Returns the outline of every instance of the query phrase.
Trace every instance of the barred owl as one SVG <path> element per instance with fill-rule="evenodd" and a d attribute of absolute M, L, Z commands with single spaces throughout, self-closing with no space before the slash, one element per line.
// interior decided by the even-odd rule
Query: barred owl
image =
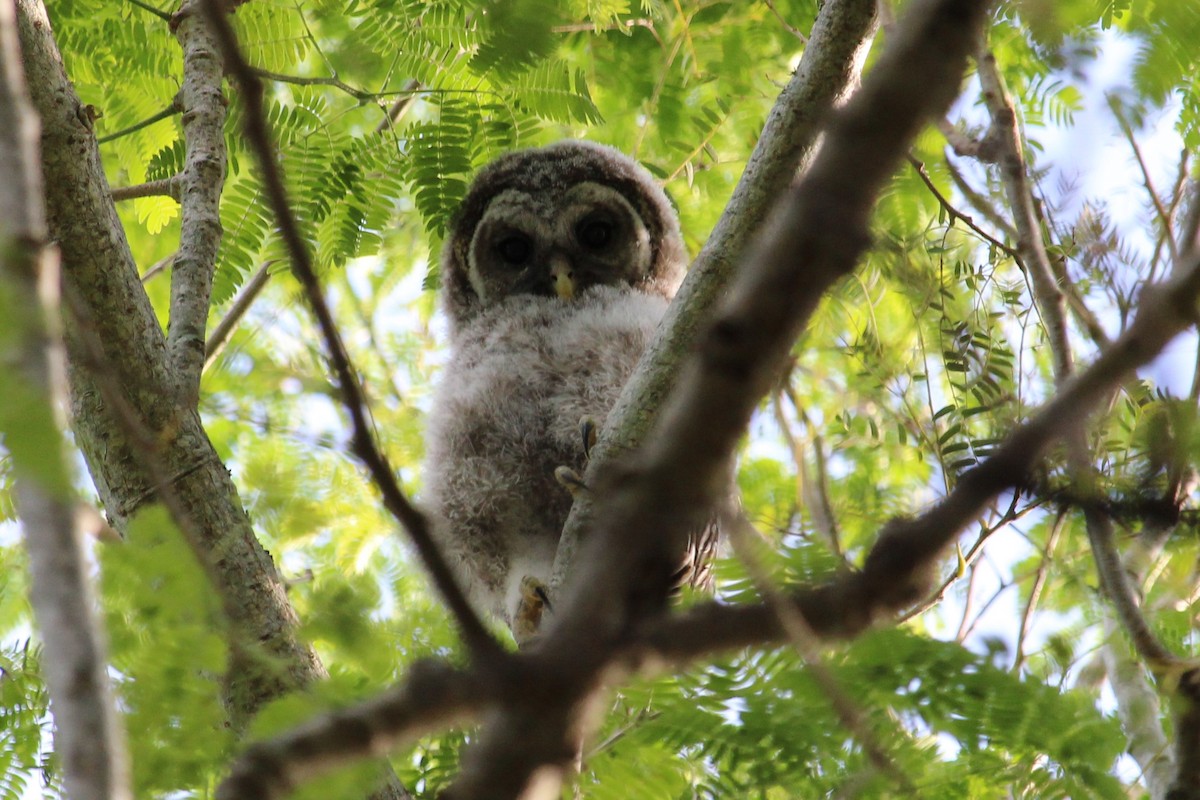
<path fill-rule="evenodd" d="M 588 449 L 581 419 L 602 426 L 683 277 L 686 255 L 673 206 L 646 170 L 614 149 L 581 141 L 566 142 L 512 153 L 495 160 L 477 175 L 450 227 L 441 261 L 443 301 L 451 326 L 451 355 L 437 391 L 429 423 L 425 500 L 435 514 L 437 538 L 475 604 L 508 624 L 519 641 L 530 636 L 538 623 L 561 531 L 573 499 L 562 476 L 582 474 Z M 680 582 L 706 586 L 710 582 L 709 557 L 717 541 L 714 523 L 681 555 Z"/>

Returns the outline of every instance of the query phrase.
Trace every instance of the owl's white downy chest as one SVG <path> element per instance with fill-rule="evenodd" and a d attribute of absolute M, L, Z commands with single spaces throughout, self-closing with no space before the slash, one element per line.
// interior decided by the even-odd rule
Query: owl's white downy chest
<path fill-rule="evenodd" d="M 584 457 L 579 425 L 585 416 L 602 426 L 667 307 L 666 299 L 624 287 L 594 287 L 573 301 L 525 295 L 511 297 L 480 314 L 458 333 L 451 358 L 439 386 L 429 425 L 425 499 L 435 517 L 438 537 L 477 604 L 504 619 L 510 619 L 520 580 L 528 575 L 548 583 L 561 529 L 571 505 L 570 495 L 554 478 L 555 467 L 568 466 L 582 473 Z"/>

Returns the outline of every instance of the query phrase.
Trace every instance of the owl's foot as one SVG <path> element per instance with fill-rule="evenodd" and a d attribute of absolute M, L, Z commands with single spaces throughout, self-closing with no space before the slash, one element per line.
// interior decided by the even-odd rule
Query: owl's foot
<path fill-rule="evenodd" d="M 583 448 L 583 452 L 585 459 L 590 459 L 591 452 L 596 443 L 598 436 L 598 428 L 594 419 L 589 416 L 583 416 L 579 422 L 579 429 L 581 436 Z"/>
<path fill-rule="evenodd" d="M 579 474 L 574 469 L 564 466 L 560 466 L 555 469 L 554 474 L 556 480 L 561 485 L 575 498 L 582 496 L 586 496 L 590 491 Z"/>
<path fill-rule="evenodd" d="M 549 599 L 547 586 L 533 576 L 524 576 L 520 584 L 520 596 L 511 627 L 515 639 L 519 648 L 523 649 L 536 641 L 544 612 L 552 609 Z"/>

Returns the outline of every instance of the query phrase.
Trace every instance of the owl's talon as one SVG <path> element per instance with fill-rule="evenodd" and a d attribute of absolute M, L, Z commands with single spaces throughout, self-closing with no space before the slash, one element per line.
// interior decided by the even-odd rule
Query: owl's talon
<path fill-rule="evenodd" d="M 585 459 L 590 460 L 591 452 L 595 445 L 598 437 L 598 428 L 594 419 L 588 416 L 586 416 L 580 419 L 579 426 Z"/>
<path fill-rule="evenodd" d="M 561 485 L 575 498 L 582 496 L 586 496 L 590 491 L 579 474 L 574 469 L 564 466 L 560 466 L 555 469 L 554 474 L 556 480 Z"/>
<path fill-rule="evenodd" d="M 533 643 L 539 635 L 539 631 L 544 612 L 552 610 L 547 588 L 541 581 L 532 576 L 524 576 L 520 584 L 520 595 L 511 628 L 518 647 L 523 649 Z"/>

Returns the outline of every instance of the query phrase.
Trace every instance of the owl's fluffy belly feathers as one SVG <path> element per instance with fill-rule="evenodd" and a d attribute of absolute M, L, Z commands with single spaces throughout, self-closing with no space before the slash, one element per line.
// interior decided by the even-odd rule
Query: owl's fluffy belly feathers
<path fill-rule="evenodd" d="M 572 502 L 569 494 L 554 479 L 554 468 L 566 465 L 583 472 L 583 452 L 579 429 L 580 418 L 590 417 L 601 426 L 666 310 L 667 300 L 626 287 L 594 287 L 573 302 L 529 295 L 513 296 L 478 315 L 457 333 L 452 357 L 439 387 L 429 427 L 426 500 L 436 516 L 437 536 L 477 604 L 510 621 L 520 580 L 527 575 L 548 583 L 561 529 Z"/>

